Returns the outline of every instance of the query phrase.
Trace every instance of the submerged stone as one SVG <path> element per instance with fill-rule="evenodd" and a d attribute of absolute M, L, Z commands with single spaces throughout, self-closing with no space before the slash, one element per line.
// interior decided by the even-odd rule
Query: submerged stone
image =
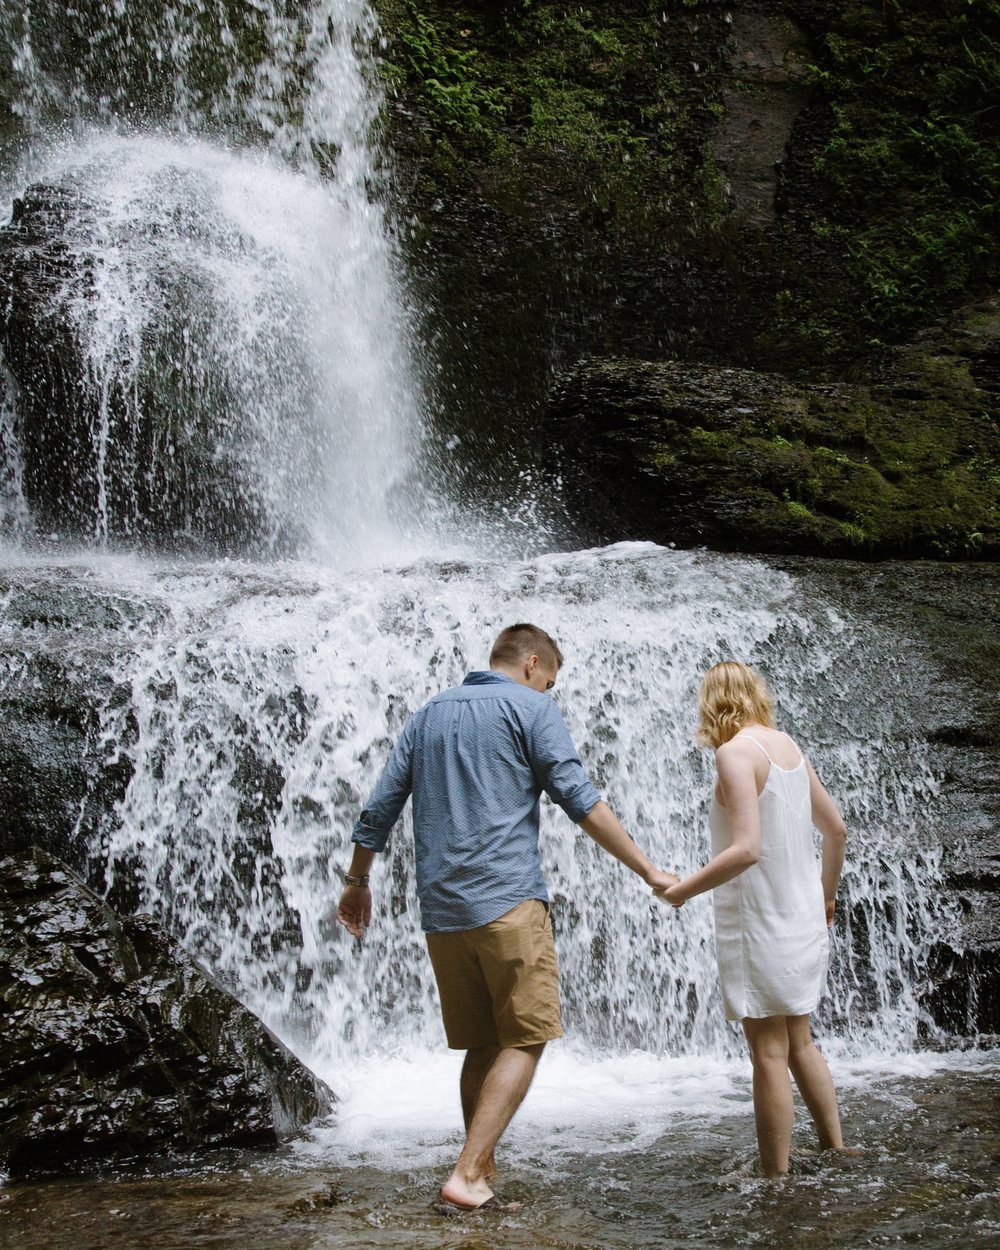
<path fill-rule="evenodd" d="M 0 1165 L 14 1175 L 35 1175 L 167 1154 L 186 1154 L 226 1146 L 271 1147 L 306 1122 L 329 1111 L 335 1096 L 255 1017 L 228 994 L 148 916 L 118 917 L 64 864 L 36 848 L 0 862 L 0 1008 L 4 1041 L 0 1070 Z"/>

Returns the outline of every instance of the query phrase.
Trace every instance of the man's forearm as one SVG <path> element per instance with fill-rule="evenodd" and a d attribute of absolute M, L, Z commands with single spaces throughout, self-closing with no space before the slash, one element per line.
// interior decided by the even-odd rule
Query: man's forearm
<path fill-rule="evenodd" d="M 651 874 L 656 872 L 655 866 L 641 850 L 626 831 L 609 806 L 601 799 L 584 819 L 579 822 L 581 828 L 600 846 L 649 883 Z"/>
<path fill-rule="evenodd" d="M 348 870 L 348 875 L 355 877 L 367 876 L 377 853 L 373 850 L 354 842 L 351 862 Z"/>

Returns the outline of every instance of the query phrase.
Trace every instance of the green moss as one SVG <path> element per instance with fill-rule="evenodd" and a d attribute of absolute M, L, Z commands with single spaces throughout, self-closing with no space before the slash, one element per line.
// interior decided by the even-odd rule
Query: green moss
<path fill-rule="evenodd" d="M 842 522 L 839 527 L 840 532 L 845 541 L 852 547 L 864 547 L 868 542 L 868 536 L 862 527 L 851 522 Z"/>
<path fill-rule="evenodd" d="M 994 244 L 1000 225 L 1000 135 L 995 104 L 1000 95 L 1000 4 L 995 0 L 886 0 L 886 4 L 847 3 L 818 51 L 810 82 L 818 102 L 829 110 L 829 136 L 815 160 L 823 206 L 811 225 L 815 235 L 841 256 L 856 300 L 839 292 L 834 302 L 820 289 L 782 292 L 776 307 L 777 332 L 797 339 L 816 355 L 838 354 L 847 346 L 898 339 L 967 291 L 989 289 L 1000 277 L 1000 254 Z"/>
<path fill-rule="evenodd" d="M 668 21 L 679 18 L 679 9 L 713 7 L 707 4 L 684 5 L 675 0 L 637 12 L 610 6 L 567 6 L 546 0 L 529 3 L 446 4 L 438 0 L 380 0 L 383 25 L 389 34 L 383 69 L 391 88 L 426 115 L 424 132 L 431 162 L 458 183 L 487 179 L 495 196 L 509 206 L 537 202 L 538 195 L 548 193 L 592 204 L 604 229 L 644 234 L 708 229 L 724 210 L 723 182 L 706 151 L 706 139 L 718 117 L 709 112 L 713 79 L 692 80 L 688 62 L 673 64 Z"/>
<path fill-rule="evenodd" d="M 394 32 L 394 59 L 387 62 L 386 73 L 391 87 L 398 90 L 411 82 L 420 85 L 416 95 L 439 133 L 439 144 L 444 166 L 457 165 L 471 153 L 492 154 L 498 146 L 505 114 L 500 87 L 484 80 L 481 55 L 468 42 L 469 31 L 459 30 L 454 42 L 411 0 L 404 0 Z"/>
<path fill-rule="evenodd" d="M 949 356 L 938 342 L 935 351 L 915 347 L 898 352 L 898 374 L 880 387 L 859 385 L 801 386 L 759 372 L 730 370 L 723 385 L 709 367 L 647 362 L 590 369 L 596 395 L 615 394 L 612 424 L 601 434 L 600 471 L 615 481 L 615 461 L 629 465 L 628 480 L 636 484 L 642 516 L 676 518 L 693 499 L 705 534 L 716 543 L 754 550 L 796 550 L 863 557 L 995 558 L 1000 551 L 1000 439 L 997 419 L 978 408 L 982 393 L 969 386 L 967 360 Z M 968 346 L 974 352 L 994 341 L 995 326 Z M 897 384 L 906 378 L 908 394 Z"/>

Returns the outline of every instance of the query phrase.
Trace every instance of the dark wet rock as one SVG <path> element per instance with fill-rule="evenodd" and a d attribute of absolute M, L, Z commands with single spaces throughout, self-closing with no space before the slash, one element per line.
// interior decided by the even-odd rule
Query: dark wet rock
<path fill-rule="evenodd" d="M 780 15 L 757 6 L 732 11 L 728 47 L 728 73 L 719 120 L 710 140 L 710 149 L 721 172 L 725 176 L 731 216 L 743 226 L 767 227 L 775 221 L 785 157 L 793 138 L 793 126 L 808 100 L 807 78 L 808 39 L 787 10 Z"/>
<path fill-rule="evenodd" d="M 0 862 L 0 1006 L 4 1042 L 0 1064 L 0 1164 L 15 1175 L 34 1175 L 166 1154 L 186 1154 L 226 1146 L 268 1147 L 332 1107 L 333 1095 L 254 1016 L 228 995 L 146 915 L 120 919 L 62 863 L 36 849 Z"/>
<path fill-rule="evenodd" d="M 97 843 L 116 804 L 123 797 L 132 773 L 127 741 L 103 741 L 101 708 L 128 700 L 131 692 L 112 678 L 114 655 L 129 644 L 130 631 L 146 609 L 126 597 L 88 586 L 77 570 L 48 570 L 42 578 L 27 566 L 6 568 L 0 582 L 0 858 L 36 845 L 83 871 L 89 847 Z"/>
<path fill-rule="evenodd" d="M 817 591 L 861 622 L 867 621 L 896 638 L 907 688 L 900 691 L 900 733 L 925 739 L 930 745 L 930 764 L 937 781 L 934 823 L 943 833 L 943 885 L 955 903 L 955 924 L 933 952 L 928 980 L 919 991 L 933 1023 L 949 1036 L 994 1035 L 1000 1032 L 1000 793 L 996 784 L 1000 771 L 1000 565 L 981 563 L 884 562 L 876 565 L 788 558 L 770 561 L 795 575 L 803 592 Z"/>
<path fill-rule="evenodd" d="M 14 385 L 11 401 L 17 413 L 24 496 L 36 534 L 89 540 L 97 536 L 144 545 L 212 553 L 272 551 L 294 540 L 270 519 L 238 446 L 246 397 L 230 393 L 230 381 L 218 359 L 205 378 L 197 353 L 214 315 L 212 292 L 196 277 L 166 263 L 157 270 L 132 328 L 137 342 L 106 358 L 106 345 L 88 343 L 92 319 L 85 310 L 96 301 L 95 276 L 101 269 L 107 208 L 69 178 L 65 184 L 32 184 L 15 200 L 11 221 L 0 227 L 0 348 Z M 154 246 L 160 227 L 153 220 L 138 228 L 147 237 L 130 241 L 134 247 Z M 104 326 L 111 335 L 123 333 L 120 327 Z M 177 225 L 197 231 L 196 221 Z"/>
<path fill-rule="evenodd" d="M 94 279 L 88 260 L 72 251 L 65 236 L 74 229 L 83 229 L 93 221 L 94 209 L 76 190 L 68 187 L 31 187 L 15 200 L 11 220 L 0 231 L 0 345 L 17 386 L 16 400 L 22 427 L 23 488 L 28 501 L 36 508 L 36 522 L 44 529 L 68 527 L 76 533 L 93 526 L 93 502 L 96 496 L 96 449 L 88 424 L 91 415 L 83 379 L 87 376 L 80 343 L 76 341 L 67 309 L 71 291 L 84 292 Z"/>
<path fill-rule="evenodd" d="M 129 662 L 164 610 L 156 600 L 111 591 L 94 575 L 77 567 L 35 569 L 29 563 L 9 565 L 0 575 L 0 858 L 37 846 L 67 863 L 100 892 L 110 887 L 109 901 L 122 914 L 141 908 L 139 888 L 127 856 L 110 863 L 107 844 L 119 827 L 121 806 L 133 776 L 137 727 L 132 708 L 135 697 L 151 698 L 170 716 L 177 693 L 172 680 L 158 681 L 154 674 L 140 692 L 133 689 Z M 228 735 L 234 763 L 232 791 L 242 837 L 231 861 L 233 896 L 220 893 L 216 907 L 238 909 L 242 891 L 264 891 L 273 901 L 274 925 L 260 940 L 273 950 L 280 941 L 294 945 L 302 939 L 298 916 L 284 898 L 270 830 L 284 793 L 285 778 L 257 724 L 235 716 Z M 281 723 L 289 736 L 303 735 L 310 714 L 305 694 L 295 688 L 270 700 L 264 715 Z"/>
<path fill-rule="evenodd" d="M 558 474 L 572 516 L 600 540 L 639 539 L 728 550 L 861 557 L 995 558 L 1000 552 L 1000 477 L 996 471 L 1000 421 L 989 370 L 1000 328 L 1000 310 L 993 304 L 970 313 L 964 334 L 947 340 L 930 335 L 895 353 L 873 384 L 802 384 L 771 373 L 670 361 L 588 360 L 558 376 L 553 387 L 545 425 L 553 472 Z"/>

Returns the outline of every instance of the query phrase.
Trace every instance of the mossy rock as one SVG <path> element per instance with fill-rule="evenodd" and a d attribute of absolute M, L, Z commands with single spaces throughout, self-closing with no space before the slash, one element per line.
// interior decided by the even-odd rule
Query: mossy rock
<path fill-rule="evenodd" d="M 951 336 L 928 337 L 901 350 L 871 384 L 800 385 L 774 374 L 676 362 L 586 361 L 556 379 L 546 425 L 570 510 L 599 539 L 641 539 L 734 550 L 865 557 L 996 558 L 1000 551 L 1000 429 L 996 390 L 997 308 L 977 308 Z"/>

